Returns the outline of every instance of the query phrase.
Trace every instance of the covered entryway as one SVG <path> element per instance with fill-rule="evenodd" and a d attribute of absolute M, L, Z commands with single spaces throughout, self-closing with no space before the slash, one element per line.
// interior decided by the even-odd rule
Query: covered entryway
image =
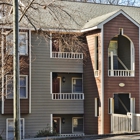
<path fill-rule="evenodd" d="M 111 116 L 110 114 L 111 120 L 111 133 L 129 132 L 134 130 L 134 116 L 136 116 L 135 113 L 135 98 L 131 98 L 131 94 L 129 93 L 115 93 L 114 96 L 114 98 L 110 98 L 109 101 L 109 109 Z M 137 116 L 136 118 L 138 118 Z"/>

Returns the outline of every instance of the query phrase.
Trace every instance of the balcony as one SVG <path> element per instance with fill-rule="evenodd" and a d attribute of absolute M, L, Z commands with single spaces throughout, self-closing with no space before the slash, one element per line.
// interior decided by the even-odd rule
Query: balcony
<path fill-rule="evenodd" d="M 56 58 L 69 59 L 83 59 L 83 53 L 67 52 L 52 52 L 52 58 Z"/>
<path fill-rule="evenodd" d="M 52 96 L 52 100 L 84 100 L 83 86 L 83 82 L 82 75 L 81 73 L 59 73 L 53 72 L 52 75 L 52 90 L 51 88 Z"/>
<path fill-rule="evenodd" d="M 108 76 L 112 76 L 121 77 L 129 77 L 134 76 L 134 71 L 132 70 L 108 70 Z"/>
<path fill-rule="evenodd" d="M 84 94 L 82 93 L 52 93 L 52 100 L 84 100 Z"/>

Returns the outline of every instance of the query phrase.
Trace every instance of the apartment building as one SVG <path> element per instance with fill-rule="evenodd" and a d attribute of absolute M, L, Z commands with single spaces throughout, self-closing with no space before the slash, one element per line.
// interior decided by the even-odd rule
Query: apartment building
<path fill-rule="evenodd" d="M 38 131 L 44 128 L 48 125 L 61 135 L 73 135 L 96 134 L 111 133 L 111 122 L 110 117 L 112 113 L 125 114 L 128 112 L 139 113 L 140 109 L 140 101 L 139 96 L 140 92 L 139 85 L 139 39 L 139 34 L 140 22 L 138 14 L 140 10 L 138 7 L 132 7 L 108 5 L 89 3 L 77 2 L 57 1 L 52 3 L 56 5 L 52 14 L 47 8 L 38 6 L 36 11 L 27 11 L 27 15 L 30 17 L 30 21 L 25 18 L 19 23 L 20 30 L 19 31 L 20 44 L 19 49 L 20 59 L 25 61 L 28 66 L 21 65 L 20 82 L 21 134 L 24 138 L 34 137 Z M 8 139 L 13 138 L 13 103 L 12 78 L 12 70 L 2 76 L 2 94 L 1 103 L 0 126 L 0 132 L 2 132 L 2 137 Z M 82 52 L 73 51 L 73 50 L 62 49 L 61 39 L 60 34 L 71 35 L 76 34 L 84 36 L 87 42 L 87 47 L 89 56 L 83 65 L 84 56 Z M 1 40 L 2 56 L 1 60 L 4 60 L 5 50 L 8 54 L 10 61 L 12 58 L 12 50 L 10 46 L 12 43 L 12 34 L 4 36 L 7 32 L 12 29 L 12 26 L 8 24 L 11 18 L 3 18 L 1 21 Z M 31 22 L 36 25 L 37 33 Z M 3 73 L 5 69 L 2 66 Z M 21 4 L 25 4 L 23 0 Z M 44 0 L 42 4 L 46 4 Z"/>

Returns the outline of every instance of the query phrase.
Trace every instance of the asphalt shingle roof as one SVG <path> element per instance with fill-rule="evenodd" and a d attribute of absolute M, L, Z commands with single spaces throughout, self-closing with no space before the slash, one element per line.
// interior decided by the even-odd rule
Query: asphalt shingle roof
<path fill-rule="evenodd" d="M 90 28 L 96 26 L 117 12 L 121 10 L 122 10 L 129 16 L 139 24 L 140 24 L 140 8 L 138 7 L 117 6 L 113 5 L 98 4 L 90 3 L 77 2 L 61 1 L 55 1 L 47 7 L 48 5 L 48 0 L 42 0 L 40 1 L 42 5 L 46 5 L 46 7 L 35 4 L 33 5 L 35 9 L 31 8 L 27 11 L 27 17 L 24 17 L 24 18 L 20 24 L 20 27 L 33 28 L 32 24 L 33 25 L 38 28 L 46 29 L 61 29 L 74 30 L 78 30 Z M 10 18 L 6 18 L 1 20 L 2 23 L 13 20 L 12 19 L 10 15 Z M 22 0 L 23 4 L 26 0 Z M 39 0 L 35 0 L 36 3 Z M 27 4 L 27 0 L 26 3 Z"/>

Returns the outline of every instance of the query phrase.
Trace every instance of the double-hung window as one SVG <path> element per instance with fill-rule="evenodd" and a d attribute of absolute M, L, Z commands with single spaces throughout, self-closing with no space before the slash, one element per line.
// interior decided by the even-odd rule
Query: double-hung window
<path fill-rule="evenodd" d="M 13 118 L 8 118 L 6 121 L 6 139 L 9 140 L 13 140 L 14 138 L 14 125 Z M 21 118 L 20 121 L 21 135 L 22 140 L 24 137 L 24 118 Z"/>
<path fill-rule="evenodd" d="M 25 99 L 23 98 L 27 98 L 28 92 L 28 76 L 26 75 L 20 75 L 20 84 L 19 82 L 20 90 L 20 98 Z M 13 98 L 13 77 L 11 75 L 7 75 L 6 78 L 6 84 L 7 82 L 6 87 L 7 85 L 6 91 L 7 97 L 8 99 Z"/>
<path fill-rule="evenodd" d="M 19 55 L 27 55 L 28 53 L 28 33 L 26 32 L 19 32 Z M 11 32 L 6 38 L 6 45 L 7 53 L 10 55 L 14 54 L 13 53 L 13 35 Z"/>
<path fill-rule="evenodd" d="M 72 78 L 72 92 L 75 93 L 82 93 L 82 78 Z"/>
<path fill-rule="evenodd" d="M 75 133 L 80 133 L 78 132 L 83 133 L 83 118 L 81 117 L 76 117 L 72 118 L 72 132 Z"/>

